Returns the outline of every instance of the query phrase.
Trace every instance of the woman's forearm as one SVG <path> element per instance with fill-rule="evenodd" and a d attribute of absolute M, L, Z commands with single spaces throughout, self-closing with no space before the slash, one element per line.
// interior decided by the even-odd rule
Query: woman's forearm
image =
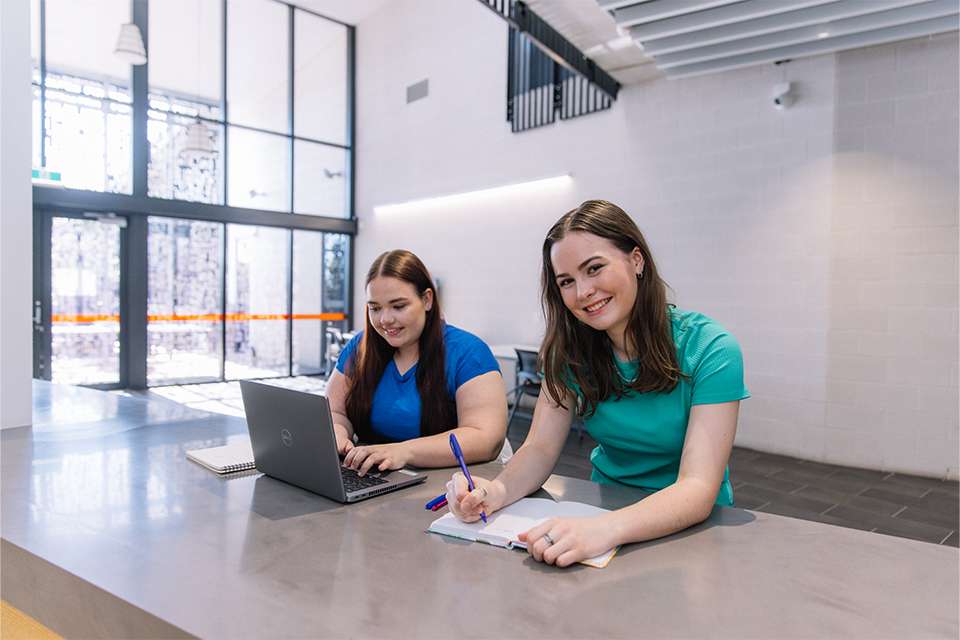
<path fill-rule="evenodd" d="M 514 455 L 501 473 L 497 476 L 496 480 L 501 482 L 506 490 L 505 504 L 510 504 L 529 495 L 541 487 L 544 481 L 549 477 L 555 464 L 556 460 L 546 452 L 541 450 L 536 444 L 525 443 Z"/>
<path fill-rule="evenodd" d="M 354 435 L 354 430 L 351 422 L 346 415 L 334 411 L 332 414 L 335 432 L 341 429 L 345 432 L 341 434 L 351 440 Z"/>
<path fill-rule="evenodd" d="M 434 435 L 417 438 L 404 442 L 410 452 L 409 464 L 419 467 L 450 467 L 458 464 L 452 452 L 449 441 L 450 432 L 455 434 L 462 450 L 465 460 L 468 464 L 489 462 L 498 454 L 503 442 L 480 429 L 469 427 L 458 427 L 449 431 Z"/>
<path fill-rule="evenodd" d="M 613 545 L 617 545 L 654 539 L 683 530 L 704 520 L 709 516 L 716 497 L 705 484 L 695 479 L 679 480 L 679 481 L 630 506 L 601 516 L 609 522 Z"/>

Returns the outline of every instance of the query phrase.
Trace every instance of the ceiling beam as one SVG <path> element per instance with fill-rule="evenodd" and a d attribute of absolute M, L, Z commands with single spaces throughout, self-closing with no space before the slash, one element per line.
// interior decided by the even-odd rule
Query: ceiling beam
<path fill-rule="evenodd" d="M 631 26 L 665 19 L 671 17 L 704 10 L 736 2 L 738 0 L 649 0 L 645 2 L 614 10 L 613 15 L 618 26 L 625 28 Z"/>
<path fill-rule="evenodd" d="M 936 0 L 926 3 L 824 23 L 813 24 L 808 26 L 702 47 L 655 56 L 658 68 L 667 69 L 675 66 L 779 47 L 886 28 L 934 18 L 957 14 L 959 5 L 956 0 Z"/>
<path fill-rule="evenodd" d="M 634 39 L 645 43 L 657 39 L 755 19 L 824 4 L 834 3 L 838 0 L 781 0 L 774 2 L 767 0 L 748 0 L 738 3 L 633 26 L 628 30 Z"/>
<path fill-rule="evenodd" d="M 817 55 L 839 51 L 882 44 L 895 41 L 958 30 L 958 15 L 953 15 L 903 25 L 843 36 L 826 38 L 815 41 L 756 52 L 672 67 L 664 70 L 669 78 L 687 77 L 765 63 Z"/>
<path fill-rule="evenodd" d="M 747 20 L 743 22 L 720 26 L 643 42 L 642 46 L 645 52 L 654 56 L 766 34 L 804 26 L 813 25 L 865 14 L 924 3 L 931 0 L 877 0 L 849 2 L 843 1 Z"/>
<path fill-rule="evenodd" d="M 603 10 L 611 11 L 632 5 L 640 4 L 649 0 L 597 0 L 597 2 Z"/>

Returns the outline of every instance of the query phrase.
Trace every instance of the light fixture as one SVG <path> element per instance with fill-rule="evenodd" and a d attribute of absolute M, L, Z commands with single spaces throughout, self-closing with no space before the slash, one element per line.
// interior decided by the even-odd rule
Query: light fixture
<path fill-rule="evenodd" d="M 135 24 L 128 23 L 121 26 L 120 32 L 114 52 L 117 56 L 133 65 L 144 65 L 147 61 L 147 57 L 141 33 L 139 29 Z"/>
<path fill-rule="evenodd" d="M 830 35 L 828 31 L 822 31 L 817 34 L 818 39 L 823 39 L 829 37 L 829 35 Z"/>
<path fill-rule="evenodd" d="M 557 176 L 514 183 L 471 191 L 433 197 L 398 203 L 374 206 L 374 214 L 397 213 L 405 211 L 415 211 L 430 207 L 443 206 L 453 206 L 470 202 L 484 197 L 509 196 L 540 193 L 544 190 L 568 185 L 573 178 L 569 173 Z"/>
<path fill-rule="evenodd" d="M 198 119 L 192 122 L 187 128 L 186 135 L 186 141 L 182 152 L 209 153 L 216 151 L 206 126 Z"/>
<path fill-rule="evenodd" d="M 634 46 L 634 39 L 629 35 L 625 35 L 609 41 L 605 43 L 608 48 L 613 51 L 617 51 Z"/>

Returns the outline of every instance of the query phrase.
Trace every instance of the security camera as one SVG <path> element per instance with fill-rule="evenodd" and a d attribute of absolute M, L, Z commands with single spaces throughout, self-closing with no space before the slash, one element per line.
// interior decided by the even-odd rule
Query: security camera
<path fill-rule="evenodd" d="M 792 105 L 795 100 L 795 96 L 792 83 L 788 82 L 778 83 L 773 87 L 772 96 L 773 103 L 775 108 L 782 110 Z"/>

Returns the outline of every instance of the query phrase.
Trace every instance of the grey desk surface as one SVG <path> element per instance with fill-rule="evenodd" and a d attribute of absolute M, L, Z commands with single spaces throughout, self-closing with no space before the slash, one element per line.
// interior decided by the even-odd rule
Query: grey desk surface
<path fill-rule="evenodd" d="M 958 549 L 738 509 L 717 509 L 707 522 L 669 538 L 625 547 L 605 570 L 578 566 L 564 571 L 534 562 L 523 553 L 449 539 L 423 532 L 436 515 L 423 509 L 426 500 L 438 494 L 450 470 L 433 470 L 426 484 L 347 507 L 257 474 L 223 479 L 184 459 L 185 450 L 219 444 L 227 437 L 246 433 L 242 419 L 190 417 L 125 429 L 118 422 L 84 423 L 75 429 L 13 428 L 2 433 L 2 536 L 7 554 L 12 548 L 48 568 L 54 567 L 187 634 L 208 637 L 659 637 L 958 637 Z M 619 508 L 642 496 L 631 490 L 554 476 L 544 486 L 551 496 Z M 4 566 L 4 596 L 63 633 L 80 620 L 62 620 L 43 608 L 43 597 L 29 594 Z M 102 609 L 90 613 L 103 619 L 113 614 Z M 51 593 L 59 586 L 35 584 Z"/>

